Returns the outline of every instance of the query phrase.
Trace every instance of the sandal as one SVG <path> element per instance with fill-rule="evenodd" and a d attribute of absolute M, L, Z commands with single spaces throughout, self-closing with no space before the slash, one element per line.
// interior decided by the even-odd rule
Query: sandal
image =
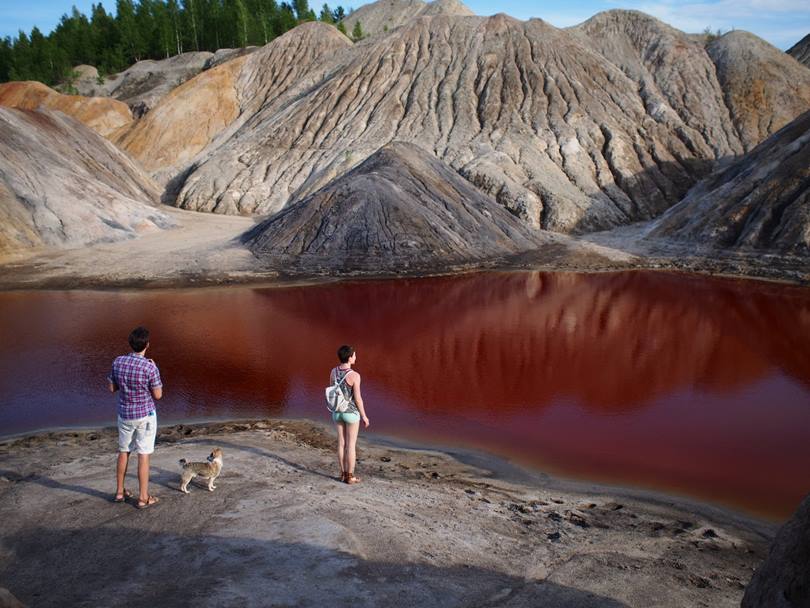
<path fill-rule="evenodd" d="M 345 483 L 346 481 L 346 476 L 347 476 L 345 472 L 341 472 L 339 479 L 339 481 Z"/>
<path fill-rule="evenodd" d="M 125 488 L 122 495 L 115 495 L 113 499 L 113 503 L 122 503 L 129 499 L 133 498 L 133 493 L 129 490 Z"/>
<path fill-rule="evenodd" d="M 344 482 L 351 485 L 352 484 L 360 483 L 361 479 L 356 477 L 351 473 L 347 473 L 344 478 Z"/>
<path fill-rule="evenodd" d="M 145 503 L 139 499 L 136 506 L 138 509 L 145 509 L 149 507 L 158 503 L 159 499 L 156 497 L 150 495 Z"/>

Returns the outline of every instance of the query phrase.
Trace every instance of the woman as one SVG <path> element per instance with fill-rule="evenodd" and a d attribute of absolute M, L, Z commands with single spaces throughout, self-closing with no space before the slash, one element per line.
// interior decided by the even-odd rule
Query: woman
<path fill-rule="evenodd" d="M 340 365 L 332 370 L 330 374 L 330 385 L 345 380 L 346 389 L 344 393 L 350 402 L 350 408 L 344 412 L 333 412 L 332 417 L 336 425 L 338 438 L 338 457 L 341 474 L 341 481 L 348 484 L 356 484 L 361 480 L 354 476 L 354 471 L 356 459 L 356 443 L 359 431 L 359 423 L 362 418 L 365 428 L 368 428 L 370 423 L 365 413 L 361 390 L 361 375 L 351 368 L 356 360 L 357 354 L 351 346 L 343 345 L 338 349 L 337 353 Z"/>

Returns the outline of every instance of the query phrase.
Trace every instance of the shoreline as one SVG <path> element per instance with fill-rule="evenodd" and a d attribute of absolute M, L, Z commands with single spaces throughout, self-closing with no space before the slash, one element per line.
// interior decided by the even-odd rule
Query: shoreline
<path fill-rule="evenodd" d="M 163 206 L 163 211 L 173 217 L 178 227 L 156 233 L 145 234 L 133 239 L 69 249 L 43 249 L 0 256 L 0 291 L 83 290 L 143 290 L 212 288 L 235 285 L 261 287 L 320 284 L 334 281 L 406 279 L 435 277 L 484 272 L 505 272 L 524 271 L 592 273 L 634 271 L 660 271 L 764 281 L 801 286 L 810 285 L 807 260 L 758 252 L 741 253 L 691 249 L 682 245 L 639 243 L 636 224 L 609 232 L 577 237 L 551 233 L 552 242 L 543 248 L 506 257 L 450 263 L 442 267 L 413 266 L 404 270 L 342 270 L 329 260 L 313 259 L 297 269 L 282 265 L 280 261 L 258 259 L 240 240 L 240 235 L 256 224 L 257 218 L 194 212 Z"/>
<path fill-rule="evenodd" d="M 545 484 L 548 488 L 575 493 L 616 496 L 690 511 L 706 516 L 724 517 L 743 525 L 751 525 L 753 530 L 760 526 L 765 531 L 782 524 L 784 520 L 750 512 L 728 505 L 701 499 L 687 494 L 671 493 L 663 490 L 583 478 L 569 477 L 521 463 L 482 448 L 435 443 L 395 436 L 361 432 L 360 438 L 366 443 L 382 449 L 387 448 L 412 452 L 439 453 L 450 457 L 462 463 L 491 473 L 491 479 L 520 484 Z M 333 429 L 327 423 L 303 417 L 265 418 L 229 418 L 194 418 L 189 421 L 168 420 L 158 425 L 158 434 L 173 434 L 179 430 L 192 429 L 193 433 L 217 432 L 230 426 L 266 424 L 306 424 L 323 431 L 328 435 Z M 19 443 L 39 442 L 44 440 L 57 441 L 63 436 L 72 436 L 77 433 L 117 433 L 115 425 L 92 425 L 49 427 L 8 435 L 0 435 L 0 449 Z"/>
<path fill-rule="evenodd" d="M 379 605 L 393 597 L 400 606 L 501 605 L 514 607 L 546 605 L 599 607 L 706 605 L 737 608 L 754 569 L 762 562 L 777 526 L 730 512 L 588 484 L 563 482 L 522 469 L 486 454 L 399 446 L 362 435 L 358 445 L 360 485 L 350 486 L 337 482 L 333 435 L 323 426 L 300 420 L 270 420 L 161 427 L 151 465 L 151 489 L 161 503 L 142 512 L 130 504 L 113 504 L 115 430 L 48 432 L 0 444 L 0 580 L 25 605 L 105 605 L 126 592 L 139 605 L 266 605 L 268 598 L 280 605 L 348 604 Z M 179 492 L 178 457 L 202 460 L 214 445 L 224 450 L 224 467 L 215 492 L 207 492 L 205 482 L 192 482 L 190 495 Z M 131 466 L 128 487 L 137 487 Z"/>

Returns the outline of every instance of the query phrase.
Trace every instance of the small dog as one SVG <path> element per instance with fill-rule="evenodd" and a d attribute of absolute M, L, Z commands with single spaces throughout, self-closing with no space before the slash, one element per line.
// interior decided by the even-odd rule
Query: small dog
<path fill-rule="evenodd" d="M 208 457 L 206 462 L 187 462 L 185 458 L 178 461 L 182 467 L 180 490 L 185 493 L 189 493 L 187 488 L 188 484 L 194 477 L 199 476 L 208 479 L 208 490 L 212 492 L 215 488 L 214 481 L 220 475 L 223 464 L 223 451 L 219 448 L 215 448 Z"/>

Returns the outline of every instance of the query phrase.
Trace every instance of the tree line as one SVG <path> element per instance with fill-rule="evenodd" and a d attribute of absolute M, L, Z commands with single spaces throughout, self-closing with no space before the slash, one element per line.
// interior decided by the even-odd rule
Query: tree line
<path fill-rule="evenodd" d="M 307 0 L 295 0 L 279 3 L 274 0 L 116 0 L 116 15 L 106 12 L 101 3 L 93 4 L 89 17 L 74 7 L 70 14 L 63 15 L 57 27 L 47 37 L 35 26 L 28 35 L 22 30 L 17 37 L 0 39 L 0 82 L 15 80 L 36 80 L 46 84 L 71 83 L 74 65 L 89 64 L 98 67 L 100 76 L 116 73 L 143 59 L 161 59 L 189 51 L 215 51 L 222 48 L 239 48 L 251 45 L 263 45 L 303 22 L 317 20 L 335 25 L 346 35 L 342 20 L 347 15 L 342 6 L 332 9 L 325 3 L 318 13 L 311 9 Z M 363 38 L 362 27 L 357 24 L 352 33 L 354 39 Z"/>

